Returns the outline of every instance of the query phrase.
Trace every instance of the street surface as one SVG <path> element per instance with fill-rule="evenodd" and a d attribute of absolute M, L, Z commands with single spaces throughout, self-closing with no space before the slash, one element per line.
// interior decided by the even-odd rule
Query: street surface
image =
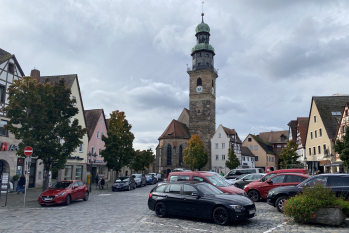
<path fill-rule="evenodd" d="M 265 202 L 257 202 L 257 216 L 250 220 L 232 223 L 228 226 L 218 226 L 211 221 L 198 219 L 173 216 L 167 218 L 161 219 L 156 216 L 154 212 L 149 210 L 147 206 L 148 195 L 154 185 L 148 185 L 148 186 L 129 191 L 123 191 L 117 192 L 93 190 L 87 202 L 81 201 L 74 202 L 68 206 L 62 206 L 42 207 L 33 200 L 28 203 L 27 208 L 17 207 L 19 206 L 0 207 L 0 232 L 47 232 L 51 233 L 56 232 L 82 232 L 86 233 L 91 232 L 95 233 L 104 232 L 217 232 L 318 232 L 322 233 L 333 232 L 349 232 L 349 219 L 340 227 L 334 227 L 315 225 L 302 225 L 285 221 L 285 217 L 276 210 L 276 208 L 270 206 Z"/>

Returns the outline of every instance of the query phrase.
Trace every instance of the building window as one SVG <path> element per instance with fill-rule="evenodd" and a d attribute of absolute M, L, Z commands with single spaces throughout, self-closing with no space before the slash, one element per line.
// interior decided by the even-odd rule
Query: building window
<path fill-rule="evenodd" d="M 211 65 L 207 62 L 206 61 L 206 66 L 209 67 Z"/>
<path fill-rule="evenodd" d="M 345 116 L 348 116 L 348 110 L 349 109 L 345 110 Z"/>
<path fill-rule="evenodd" d="M 215 143 L 215 149 L 218 149 L 219 148 L 218 143 Z"/>
<path fill-rule="evenodd" d="M 92 152 L 92 155 L 96 154 L 95 153 L 95 147 L 93 147 L 91 148 Z"/>
<path fill-rule="evenodd" d="M 83 144 L 80 144 L 79 151 L 79 152 L 83 152 Z"/>
<path fill-rule="evenodd" d="M 251 142 L 252 140 L 252 138 L 248 138 L 248 142 Z"/>
<path fill-rule="evenodd" d="M 243 161 L 245 161 L 245 156 L 242 156 Z"/>
<path fill-rule="evenodd" d="M 326 144 L 323 144 L 323 148 L 325 151 L 326 148 Z"/>
<path fill-rule="evenodd" d="M 222 160 L 225 160 L 225 155 L 222 155 Z"/>
<path fill-rule="evenodd" d="M 82 178 L 83 166 L 76 166 L 75 180 L 82 180 Z"/>
<path fill-rule="evenodd" d="M 345 133 L 345 125 L 343 125 L 342 128 L 342 133 Z"/>
<path fill-rule="evenodd" d="M 316 116 L 314 116 L 314 123 L 316 123 Z"/>
<path fill-rule="evenodd" d="M 319 137 L 322 137 L 322 129 L 320 127 L 319 132 Z"/>
<path fill-rule="evenodd" d="M 104 132 L 101 132 L 101 138 L 102 140 L 102 136 L 104 135 Z"/>
<path fill-rule="evenodd" d="M 214 80 L 212 80 L 212 87 L 214 87 Z"/>
<path fill-rule="evenodd" d="M 100 139 L 100 133 L 101 132 L 97 131 L 97 139 Z"/>
<path fill-rule="evenodd" d="M 309 148 L 309 155 L 311 155 L 311 148 Z"/>
<path fill-rule="evenodd" d="M 258 156 L 255 156 L 255 161 L 258 161 Z"/>
<path fill-rule="evenodd" d="M 202 66 L 202 63 L 199 62 L 197 65 L 198 66 Z"/>
<path fill-rule="evenodd" d="M 179 147 L 179 165 L 182 166 L 183 162 L 183 154 L 182 151 L 183 153 L 183 148 L 181 144 Z"/>
<path fill-rule="evenodd" d="M 258 145 L 255 145 L 254 148 L 254 150 L 258 150 Z"/>
<path fill-rule="evenodd" d="M 221 138 L 221 134 L 219 132 L 218 137 Z"/>
<path fill-rule="evenodd" d="M 197 86 L 202 86 L 202 80 L 203 79 L 199 78 L 197 80 Z"/>
<path fill-rule="evenodd" d="M 8 132 L 4 127 L 6 124 L 7 126 L 8 121 L 5 120 L 1 120 L 0 125 L 0 136 L 4 136 L 8 137 Z"/>
<path fill-rule="evenodd" d="M 74 100 L 73 106 L 76 106 L 76 97 L 74 96 L 72 96 L 72 100 Z"/>
<path fill-rule="evenodd" d="M 209 54 L 208 55 L 206 52 L 205 57 L 210 57 Z"/>
<path fill-rule="evenodd" d="M 72 165 L 69 165 L 65 166 L 65 173 L 64 180 L 72 180 L 72 173 L 73 167 Z"/>
<path fill-rule="evenodd" d="M 318 146 L 318 154 L 321 154 L 321 148 L 322 147 Z"/>
<path fill-rule="evenodd" d="M 5 97 L 6 91 L 5 90 L 5 86 L 0 85 L 0 101 L 1 103 L 5 103 Z"/>
<path fill-rule="evenodd" d="M 316 155 L 316 149 L 317 148 L 313 147 L 313 155 Z"/>
<path fill-rule="evenodd" d="M 102 118 L 101 120 L 100 118 L 100 124 L 104 123 L 103 122 Z"/>
<path fill-rule="evenodd" d="M 313 139 L 313 132 L 309 133 L 311 134 L 311 139 Z"/>
<path fill-rule="evenodd" d="M 222 143 L 222 149 L 226 148 L 225 147 L 225 143 Z"/>
<path fill-rule="evenodd" d="M 217 154 L 216 156 L 216 160 L 218 160 L 219 156 Z"/>
<path fill-rule="evenodd" d="M 102 148 L 99 148 L 99 156 L 101 157 Z"/>
<path fill-rule="evenodd" d="M 9 63 L 8 67 L 8 71 L 9 73 L 14 74 L 14 64 L 13 63 Z"/>
<path fill-rule="evenodd" d="M 249 157 L 247 157 L 247 161 L 249 161 Z"/>
<path fill-rule="evenodd" d="M 254 160 L 252 157 L 251 159 L 252 163 Z"/>
<path fill-rule="evenodd" d="M 253 150 L 253 146 L 252 145 L 248 147 L 250 148 L 248 149 Z"/>
<path fill-rule="evenodd" d="M 317 138 L 317 130 L 315 130 L 314 134 L 315 132 L 315 138 Z"/>
<path fill-rule="evenodd" d="M 173 163 L 171 162 L 172 156 L 172 149 L 170 144 L 168 144 L 167 149 L 167 165 L 171 165 Z"/>

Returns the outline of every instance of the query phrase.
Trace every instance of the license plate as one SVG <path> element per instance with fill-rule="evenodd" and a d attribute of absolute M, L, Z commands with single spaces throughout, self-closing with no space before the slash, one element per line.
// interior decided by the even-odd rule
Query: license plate
<path fill-rule="evenodd" d="M 255 210 L 251 210 L 250 212 L 249 210 L 249 214 L 253 214 L 257 211 Z"/>
<path fill-rule="evenodd" d="M 52 200 L 52 198 L 46 198 L 43 200 L 48 201 Z"/>

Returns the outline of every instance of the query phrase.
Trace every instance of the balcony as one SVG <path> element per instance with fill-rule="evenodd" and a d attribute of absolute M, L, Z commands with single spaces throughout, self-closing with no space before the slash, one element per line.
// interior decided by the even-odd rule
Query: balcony
<path fill-rule="evenodd" d="M 187 71 L 203 70 L 204 69 L 212 69 L 216 74 L 218 77 L 218 69 L 217 71 L 214 67 L 206 65 L 201 65 L 199 66 L 193 67 L 192 69 L 189 67 L 187 67 Z"/>

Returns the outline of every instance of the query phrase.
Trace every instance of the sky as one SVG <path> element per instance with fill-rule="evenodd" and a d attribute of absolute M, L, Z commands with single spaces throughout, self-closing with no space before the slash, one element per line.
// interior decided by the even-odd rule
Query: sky
<path fill-rule="evenodd" d="M 34 67 L 40 71 L 42 76 L 73 74 L 78 75 L 85 110 L 103 108 L 107 116 L 114 110 L 124 111 L 135 135 L 134 149 L 155 148 L 162 133 L 173 119 L 177 119 L 184 108 L 189 108 L 189 76 L 186 70 L 191 61 L 191 48 L 196 45 L 195 28 L 201 21 L 202 0 L 50 0 L 0 0 L 0 47 L 14 55 L 27 76 Z M 204 20 L 211 28 L 210 44 L 215 48 L 215 65 L 219 76 L 216 83 L 216 128 L 221 124 L 226 127 L 235 129 L 242 140 L 250 133 L 284 130 L 288 129 L 287 124 L 298 117 L 308 117 L 312 96 L 328 96 L 339 93 L 348 95 L 349 57 L 349 0 L 205 0 L 204 5 Z"/>

